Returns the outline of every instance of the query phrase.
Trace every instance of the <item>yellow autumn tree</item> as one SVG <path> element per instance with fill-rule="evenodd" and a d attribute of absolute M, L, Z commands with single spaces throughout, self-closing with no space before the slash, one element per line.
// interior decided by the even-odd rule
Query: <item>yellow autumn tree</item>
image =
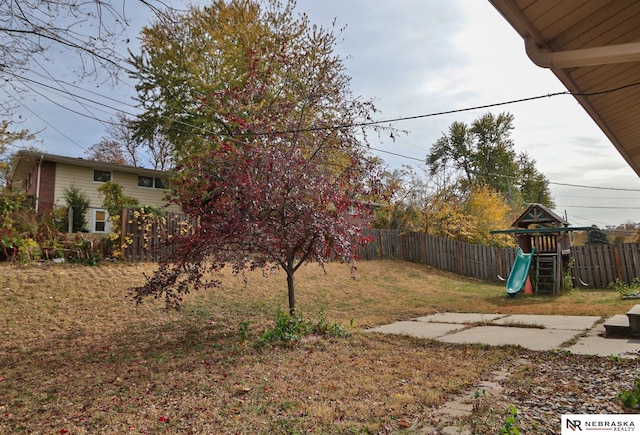
<path fill-rule="evenodd" d="M 478 185 L 471 188 L 463 206 L 463 211 L 470 227 L 470 233 L 469 242 L 479 244 L 499 246 L 513 246 L 514 242 L 511 236 L 507 235 L 491 235 L 489 231 L 507 229 L 511 226 L 512 210 L 502 194 L 486 185 Z"/>
<path fill-rule="evenodd" d="M 429 198 L 422 210 L 423 231 L 428 234 L 460 241 L 470 241 L 473 234 L 474 227 L 464 212 L 464 202 L 458 191 L 452 185 L 443 185 L 438 188 Z"/>

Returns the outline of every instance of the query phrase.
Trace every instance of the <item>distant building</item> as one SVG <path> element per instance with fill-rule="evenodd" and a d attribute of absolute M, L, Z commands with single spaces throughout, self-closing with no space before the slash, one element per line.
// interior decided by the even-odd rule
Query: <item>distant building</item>
<path fill-rule="evenodd" d="M 112 164 L 79 158 L 26 151 L 20 151 L 8 179 L 10 184 L 14 189 L 21 189 L 34 198 L 36 213 L 51 213 L 55 208 L 66 206 L 64 193 L 67 188 L 74 186 L 82 191 L 90 201 L 87 219 L 89 232 L 104 233 L 111 231 L 107 211 L 102 208 L 103 197 L 97 190 L 104 182 L 111 181 L 118 183 L 123 188 L 124 194 L 137 199 L 140 204 L 164 207 L 167 203 L 166 196 L 168 192 L 165 187 L 168 176 L 167 172 L 129 166 Z M 167 209 L 178 211 L 179 207 L 172 203 Z"/>

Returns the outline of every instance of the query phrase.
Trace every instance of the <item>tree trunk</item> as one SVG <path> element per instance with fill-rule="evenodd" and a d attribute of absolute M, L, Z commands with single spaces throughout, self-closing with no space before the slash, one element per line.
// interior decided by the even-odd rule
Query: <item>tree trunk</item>
<path fill-rule="evenodd" d="M 289 311 L 292 316 L 295 315 L 295 300 L 294 279 L 294 275 L 295 271 L 288 267 L 286 271 L 287 275 L 288 296 L 289 306 Z"/>

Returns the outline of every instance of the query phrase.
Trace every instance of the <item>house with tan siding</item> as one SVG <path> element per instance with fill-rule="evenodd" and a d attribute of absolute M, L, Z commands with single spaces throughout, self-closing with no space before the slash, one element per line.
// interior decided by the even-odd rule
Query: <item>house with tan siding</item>
<path fill-rule="evenodd" d="M 122 186 L 125 195 L 136 198 L 141 205 L 150 205 L 172 211 L 179 211 L 177 204 L 169 204 L 166 198 L 168 191 L 165 187 L 168 173 L 144 168 L 112 164 L 79 158 L 27 151 L 20 151 L 17 156 L 9 180 L 12 187 L 23 191 L 34 198 L 36 213 L 49 213 L 60 207 L 67 206 L 63 193 L 70 187 L 74 186 L 82 191 L 90 201 L 89 209 L 87 213 L 88 230 L 93 233 L 109 232 L 110 228 L 107 211 L 102 207 L 103 198 L 98 189 L 105 181 L 113 181 Z"/>

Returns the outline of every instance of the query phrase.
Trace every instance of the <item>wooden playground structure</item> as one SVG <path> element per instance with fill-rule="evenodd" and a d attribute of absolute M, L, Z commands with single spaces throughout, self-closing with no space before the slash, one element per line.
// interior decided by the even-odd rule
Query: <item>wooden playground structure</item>
<path fill-rule="evenodd" d="M 492 231 L 491 234 L 512 234 L 516 237 L 518 246 L 522 252 L 531 254 L 516 258 L 509 277 L 520 268 L 520 275 L 530 278 L 533 292 L 537 294 L 555 295 L 560 293 L 564 286 L 564 272 L 569 265 L 571 254 L 571 244 L 569 233 L 573 231 L 591 230 L 591 227 L 569 227 L 569 223 L 542 204 L 531 204 L 516 220 L 512 225 L 515 229 L 507 230 Z M 517 282 L 515 290 L 506 289 L 509 294 L 516 294 L 524 288 L 526 282 Z M 523 274 L 522 269 L 527 269 Z"/>

